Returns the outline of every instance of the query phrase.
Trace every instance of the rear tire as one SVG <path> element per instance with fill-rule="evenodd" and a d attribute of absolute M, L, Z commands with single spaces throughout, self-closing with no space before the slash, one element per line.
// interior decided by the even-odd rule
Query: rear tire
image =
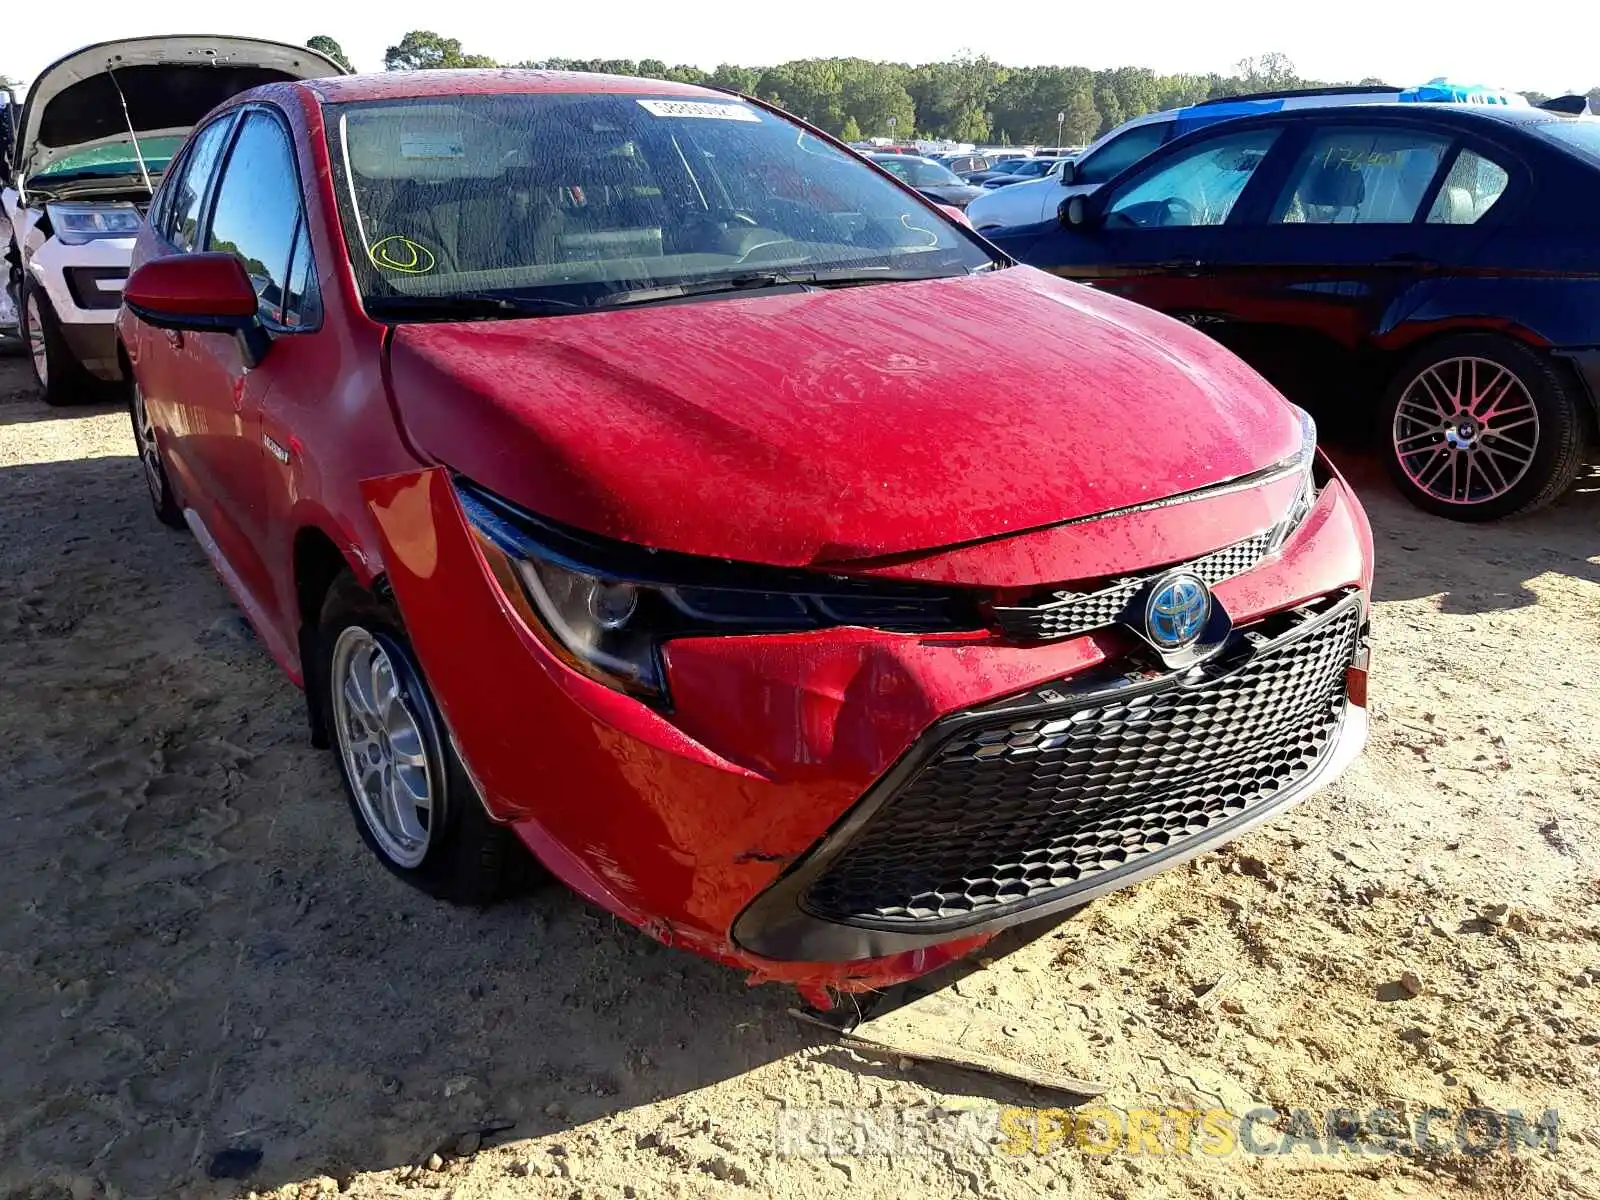
<path fill-rule="evenodd" d="M 1491 333 L 1464 333 L 1435 341 L 1408 359 L 1393 378 L 1381 410 L 1384 461 L 1397 487 L 1414 505 L 1436 515 L 1467 522 L 1493 520 L 1543 507 L 1565 493 L 1581 466 L 1586 449 L 1584 399 L 1577 384 L 1554 361 L 1519 342 Z"/>
<path fill-rule="evenodd" d="M 85 402 L 93 398 L 94 380 L 75 357 L 65 341 L 58 319 L 44 290 L 26 277 L 22 286 L 20 318 L 22 338 L 28 349 L 33 367 L 36 386 L 45 403 L 54 407 L 63 407 Z"/>
<path fill-rule="evenodd" d="M 445 733 L 444 723 L 394 609 L 360 587 L 347 571 L 332 584 L 322 609 L 316 659 L 306 684 L 315 689 L 358 831 L 369 848 L 392 873 L 428 894 L 454 903 L 483 905 L 527 890 L 541 876 L 539 866 L 510 828 L 492 821 Z"/>

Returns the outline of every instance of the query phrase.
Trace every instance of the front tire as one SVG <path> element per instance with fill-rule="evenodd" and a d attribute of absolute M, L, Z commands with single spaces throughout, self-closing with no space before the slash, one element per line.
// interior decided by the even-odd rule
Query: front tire
<path fill-rule="evenodd" d="M 35 383 L 41 398 L 51 407 L 64 407 L 85 401 L 94 382 L 67 345 L 58 319 L 46 293 L 30 279 L 24 279 L 21 298 L 21 332 L 32 362 Z"/>
<path fill-rule="evenodd" d="M 1471 333 L 1442 338 L 1417 353 L 1396 373 L 1382 408 L 1384 459 L 1392 478 L 1406 498 L 1425 511 L 1460 521 L 1488 521 L 1544 507 L 1564 493 L 1580 469 L 1585 451 L 1584 401 L 1574 380 L 1569 380 L 1556 363 L 1523 344 L 1495 334 Z"/>
<path fill-rule="evenodd" d="M 181 508 L 176 500 L 171 486 L 142 391 L 137 380 L 130 377 L 127 391 L 130 418 L 144 476 L 156 516 L 163 524 L 175 529 L 184 529 L 186 525 Z"/>
<path fill-rule="evenodd" d="M 357 828 L 369 848 L 391 872 L 430 895 L 456 903 L 483 905 L 526 890 L 538 875 L 536 862 L 510 829 L 492 821 L 444 731 L 444 724 L 394 610 L 360 587 L 347 571 L 332 586 L 322 609 L 314 674 L 307 684 L 315 689 Z"/>

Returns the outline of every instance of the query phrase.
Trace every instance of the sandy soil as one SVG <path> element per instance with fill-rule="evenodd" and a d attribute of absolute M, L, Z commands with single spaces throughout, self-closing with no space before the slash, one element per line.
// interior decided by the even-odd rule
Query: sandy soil
<path fill-rule="evenodd" d="M 994 1114 L 993 1105 L 1054 1103 L 973 1075 L 856 1056 L 785 1015 L 792 998 L 656 944 L 558 889 L 488 913 L 441 908 L 395 882 L 368 857 L 351 825 L 329 757 L 307 746 L 298 696 L 255 642 L 190 538 L 160 528 L 149 513 L 124 414 L 104 409 L 49 411 L 22 392 L 23 363 L 0 359 L 0 846 L 0 1195 L 31 1198 L 350 1194 L 359 1197 L 847 1196 L 1160 1197 L 1600 1196 L 1600 745 L 1600 478 L 1537 517 L 1480 530 L 1429 519 L 1404 506 L 1359 456 L 1348 460 L 1378 531 L 1374 744 L 1340 784 L 1232 849 L 1098 903 L 965 974 L 953 995 L 1013 1025 L 1020 1053 L 1108 1083 L 1111 1107 L 1224 1107 L 1560 1110 L 1559 1152 L 1388 1156 L 1059 1154 L 1014 1158 L 970 1143 L 893 1156 L 779 1157 L 774 1130 L 798 1111 L 842 1105 L 878 1114 Z M 249 1173 L 237 1182 L 207 1176 L 228 1165 Z"/>

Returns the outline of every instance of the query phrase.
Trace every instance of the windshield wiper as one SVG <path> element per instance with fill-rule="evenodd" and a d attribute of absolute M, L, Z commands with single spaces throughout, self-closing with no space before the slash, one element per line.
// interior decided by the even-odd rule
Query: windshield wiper
<path fill-rule="evenodd" d="M 390 316 L 413 320 L 468 321 L 550 315 L 587 309 L 589 305 L 554 299 L 511 296 L 485 292 L 470 292 L 436 296 L 393 295 L 368 297 L 365 302 L 368 314 L 381 321 Z"/>
<path fill-rule="evenodd" d="M 707 280 L 620 291 L 598 298 L 595 307 L 647 304 L 700 296 L 783 287 L 824 288 L 860 286 L 880 283 L 916 281 L 963 276 L 971 272 L 966 268 L 939 270 L 893 268 L 841 267 L 810 270 L 780 270 L 751 272 Z"/>
<path fill-rule="evenodd" d="M 366 308 L 375 319 L 461 321 L 507 319 L 556 315 L 606 308 L 653 304 L 712 295 L 782 288 L 835 288 L 958 277 L 1001 265 L 989 262 L 976 268 L 929 269 L 852 267 L 759 271 L 661 286 L 618 289 L 579 302 L 511 292 L 476 291 L 435 296 L 419 295 L 392 295 L 367 297 Z"/>

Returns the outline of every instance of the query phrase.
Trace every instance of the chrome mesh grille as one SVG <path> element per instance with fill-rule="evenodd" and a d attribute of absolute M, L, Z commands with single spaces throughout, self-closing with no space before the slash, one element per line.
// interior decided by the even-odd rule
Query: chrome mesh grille
<path fill-rule="evenodd" d="M 1273 535 L 1269 530 L 1187 563 L 1147 575 L 1122 579 L 1109 587 L 1093 593 L 1055 592 L 1048 601 L 1031 605 L 997 606 L 992 610 L 997 624 L 1007 636 L 1019 641 L 1048 641 L 1079 635 L 1114 623 L 1148 582 L 1172 570 L 1188 570 L 1212 585 L 1254 568 L 1266 555 Z"/>

